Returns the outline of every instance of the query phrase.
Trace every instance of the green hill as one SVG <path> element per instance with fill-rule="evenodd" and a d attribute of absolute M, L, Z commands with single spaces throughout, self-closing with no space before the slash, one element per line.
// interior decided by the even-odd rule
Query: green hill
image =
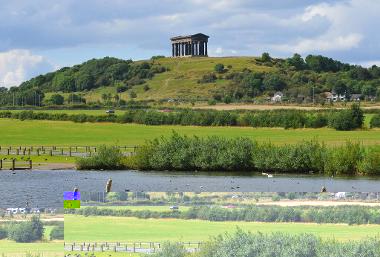
<path fill-rule="evenodd" d="M 0 89 L 0 105 L 13 105 L 86 104 L 124 105 L 126 101 L 133 99 L 137 101 L 208 101 L 212 104 L 216 102 L 241 102 L 264 101 L 276 91 L 284 92 L 286 101 L 299 102 L 311 101 L 313 94 L 317 101 L 324 102 L 324 93 L 333 90 L 341 94 L 362 94 L 362 100 L 373 99 L 379 95 L 380 79 L 380 68 L 376 66 L 369 68 L 349 65 L 323 56 L 309 56 L 304 60 L 298 55 L 285 59 L 278 59 L 272 58 L 266 53 L 261 57 L 227 57 L 177 58 L 152 57 L 152 60 L 140 61 L 122 60 L 108 57 L 101 59 L 93 59 L 79 65 L 38 76 L 9 90 Z"/>

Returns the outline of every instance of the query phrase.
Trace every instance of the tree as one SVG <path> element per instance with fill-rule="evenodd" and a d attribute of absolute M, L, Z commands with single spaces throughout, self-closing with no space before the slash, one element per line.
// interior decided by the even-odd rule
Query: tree
<path fill-rule="evenodd" d="M 304 69 L 306 64 L 305 63 L 304 59 L 299 54 L 295 53 L 292 58 L 288 58 L 287 61 L 288 64 L 295 67 L 298 70 L 302 70 Z"/>
<path fill-rule="evenodd" d="M 64 102 L 64 97 L 62 95 L 58 94 L 53 94 L 50 98 L 50 100 L 49 100 L 52 104 L 57 105 L 62 105 Z"/>
<path fill-rule="evenodd" d="M 220 63 L 219 63 L 217 64 L 216 64 L 214 68 L 215 72 L 219 73 L 223 73 L 224 71 L 224 65 Z"/>
<path fill-rule="evenodd" d="M 271 61 L 271 57 L 270 57 L 269 53 L 265 52 L 263 54 L 262 52 L 261 61 L 264 62 L 270 62 Z"/>
<path fill-rule="evenodd" d="M 17 242 L 31 242 L 39 240 L 41 240 L 43 236 L 44 228 L 42 223 L 38 217 L 37 216 L 33 216 L 30 221 L 19 223 L 15 223 L 10 225 L 8 229 L 8 238 Z"/>
<path fill-rule="evenodd" d="M 367 98 L 371 96 L 376 96 L 376 92 L 377 90 L 376 86 L 375 86 L 371 83 L 366 82 L 366 83 L 362 88 L 362 89 L 361 93 L 367 97 Z"/>
<path fill-rule="evenodd" d="M 270 73 L 266 75 L 263 81 L 263 83 L 265 87 L 266 90 L 274 90 L 279 91 L 283 90 L 286 86 L 286 84 L 282 77 L 278 74 L 274 73 Z"/>
<path fill-rule="evenodd" d="M 337 130 L 350 130 L 363 127 L 362 126 L 364 121 L 364 117 L 363 112 L 357 104 L 353 104 L 350 110 L 345 110 L 338 112 L 337 112 L 333 115 L 329 121 L 329 126 L 334 128 Z"/>

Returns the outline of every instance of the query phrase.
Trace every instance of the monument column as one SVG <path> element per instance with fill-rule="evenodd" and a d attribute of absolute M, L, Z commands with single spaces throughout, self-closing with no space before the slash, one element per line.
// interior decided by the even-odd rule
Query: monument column
<path fill-rule="evenodd" d="M 208 53 L 207 48 L 208 42 L 205 42 L 205 55 L 208 56 Z"/>
<path fill-rule="evenodd" d="M 174 52 L 174 44 L 172 44 L 172 57 L 175 57 Z"/>

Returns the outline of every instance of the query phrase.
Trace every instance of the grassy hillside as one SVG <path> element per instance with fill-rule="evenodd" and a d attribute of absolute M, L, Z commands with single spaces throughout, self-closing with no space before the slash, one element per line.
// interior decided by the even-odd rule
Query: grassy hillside
<path fill-rule="evenodd" d="M 21 84 L 20 87 L 9 90 L 0 87 L 0 105 L 9 106 L 79 104 L 113 106 L 125 106 L 127 100 L 166 102 L 170 99 L 186 102 L 208 101 L 219 102 L 264 102 L 277 91 L 282 91 L 285 95 L 284 101 L 296 103 L 303 102 L 312 102 L 312 97 L 318 103 L 325 102 L 325 92 L 334 90 L 338 94 L 347 94 L 347 99 L 352 94 L 362 94 L 362 100 L 369 100 L 379 96 L 380 68 L 376 66 L 365 68 L 342 63 L 333 59 L 321 56 L 308 56 L 305 60 L 296 55 L 286 59 L 278 59 L 263 55 L 262 57 L 232 57 L 156 58 L 140 61 L 123 60 L 114 58 L 93 59 L 81 64 L 70 67 L 66 67 L 54 72 L 38 76 Z M 64 101 L 56 97 L 57 92 L 64 97 Z"/>

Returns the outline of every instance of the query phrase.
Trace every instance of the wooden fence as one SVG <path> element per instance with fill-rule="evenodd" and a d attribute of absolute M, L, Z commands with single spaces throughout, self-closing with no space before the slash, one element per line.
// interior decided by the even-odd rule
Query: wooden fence
<path fill-rule="evenodd" d="M 32 160 L 22 161 L 16 161 L 15 159 L 5 160 L 1 160 L 0 158 L 0 170 L 2 169 L 19 170 L 32 169 L 33 165 L 32 164 Z"/>
<path fill-rule="evenodd" d="M 0 154 L 9 156 L 13 155 L 20 156 L 28 156 L 32 155 L 37 156 L 45 155 L 50 156 L 66 156 L 70 157 L 74 156 L 79 157 L 89 157 L 93 155 L 93 154 L 97 152 L 97 146 L 0 146 Z M 132 154 L 136 152 L 137 146 L 118 146 L 122 153 L 127 156 Z"/>
<path fill-rule="evenodd" d="M 105 242 L 83 242 L 77 243 L 79 242 L 68 243 L 64 242 L 64 251 L 72 251 L 95 252 L 123 252 L 140 253 L 144 253 L 148 254 L 150 253 L 154 253 L 160 250 L 162 246 L 162 243 L 156 242 Z M 199 250 L 203 242 L 180 242 L 180 244 L 183 244 L 185 248 L 188 252 L 195 252 Z"/>

